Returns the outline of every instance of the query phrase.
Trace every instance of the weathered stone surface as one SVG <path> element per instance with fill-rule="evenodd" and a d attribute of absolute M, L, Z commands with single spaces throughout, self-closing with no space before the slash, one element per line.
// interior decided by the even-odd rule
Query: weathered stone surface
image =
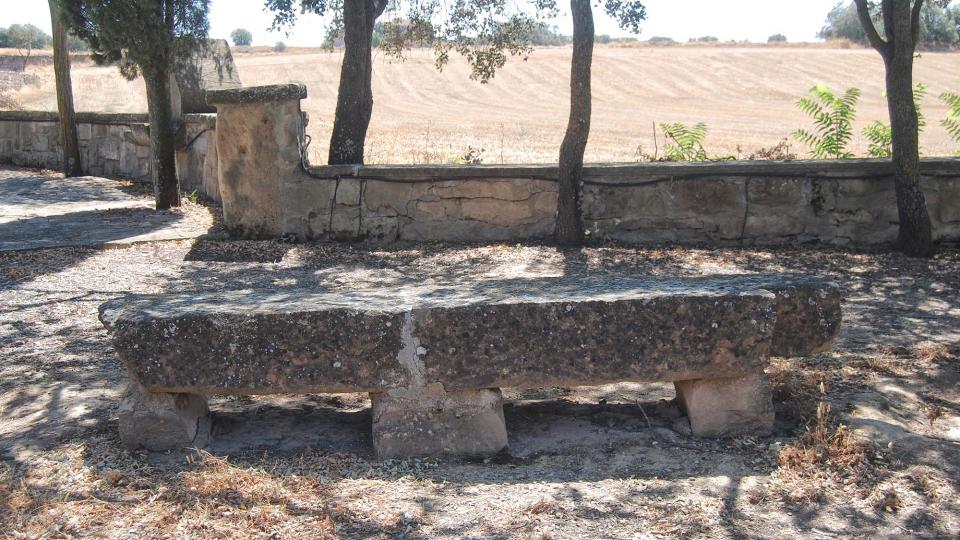
<path fill-rule="evenodd" d="M 495 454 L 507 448 L 508 444 L 502 405 L 502 394 L 498 388 L 447 392 L 439 383 L 410 390 L 394 390 L 371 394 L 373 445 L 378 458 L 388 458 L 442 455 L 446 454 L 465 456 Z"/>
<path fill-rule="evenodd" d="M 223 207 L 224 224 L 233 236 L 247 238 L 270 238 L 283 234 L 286 221 L 282 187 L 288 179 L 300 177 L 299 137 L 301 129 L 299 100 L 290 98 L 280 101 L 280 97 L 288 90 L 283 87 L 260 87 L 208 92 L 208 97 L 225 93 L 242 93 L 232 98 L 209 102 L 218 104 L 218 124 L 216 132 L 218 167 L 218 185 Z M 266 102 L 262 99 L 254 99 L 261 88 L 267 88 L 261 93 L 275 97 L 274 102 Z"/>
<path fill-rule="evenodd" d="M 627 277 L 557 278 L 468 282 L 447 289 L 429 285 L 337 292 L 293 290 L 266 292 L 241 291 L 217 294 L 134 297 L 107 302 L 101 309 L 101 320 L 112 329 L 115 347 L 133 379 L 151 391 L 238 394 L 380 391 L 411 386 L 414 370 L 397 355 L 416 339 L 424 384 L 441 383 L 448 391 L 511 386 L 528 387 L 736 376 L 763 370 L 768 355 L 820 349 L 829 344 L 839 323 L 839 298 L 834 288 L 824 282 L 756 276 L 672 280 Z M 794 302 L 802 298 L 819 306 L 799 310 Z M 780 310 L 789 314 L 791 325 L 777 325 Z M 775 334 L 777 330 L 792 334 L 788 339 Z M 782 343 L 789 351 L 770 349 Z"/>
<path fill-rule="evenodd" d="M 119 407 L 119 428 L 121 439 L 128 448 L 135 449 L 142 448 L 153 451 L 163 451 L 180 448 L 205 446 L 209 439 L 211 426 L 206 398 L 201 395 L 164 393 L 151 393 L 131 383 L 125 392 Z"/>
<path fill-rule="evenodd" d="M 216 109 L 205 102 L 205 92 L 213 90 L 241 88 L 241 81 L 238 72 L 233 60 L 228 43 L 222 39 L 211 39 L 206 49 L 193 54 L 189 60 L 180 64 L 175 75 L 181 99 L 181 109 L 183 113 L 214 113 Z"/>
<path fill-rule="evenodd" d="M 305 85 L 296 83 L 269 85 L 213 90 L 206 91 L 206 102 L 210 105 L 264 103 L 280 101 L 299 100 L 307 98 L 307 90 Z"/>
<path fill-rule="evenodd" d="M 769 434 L 773 426 L 774 416 L 771 386 L 766 376 L 762 372 L 741 377 L 676 381 L 675 385 L 678 402 L 689 418 L 690 427 L 694 435 L 702 437 L 714 437 Z"/>

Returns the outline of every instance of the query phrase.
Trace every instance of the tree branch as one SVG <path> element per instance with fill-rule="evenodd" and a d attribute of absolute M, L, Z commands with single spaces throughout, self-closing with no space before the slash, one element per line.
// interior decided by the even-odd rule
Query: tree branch
<path fill-rule="evenodd" d="M 869 6 L 867 0 L 855 0 L 858 14 L 861 24 L 871 45 L 882 55 L 886 56 L 889 44 L 880 36 L 871 17 Z"/>
<path fill-rule="evenodd" d="M 919 42 L 920 34 L 920 21 L 921 13 L 924 2 L 924 0 L 916 0 L 916 3 L 913 5 L 911 17 L 911 29 L 913 46 L 916 47 Z"/>

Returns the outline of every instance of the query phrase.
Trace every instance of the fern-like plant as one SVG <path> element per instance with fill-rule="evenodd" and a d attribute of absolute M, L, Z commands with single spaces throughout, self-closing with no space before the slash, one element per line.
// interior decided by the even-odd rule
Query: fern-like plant
<path fill-rule="evenodd" d="M 681 123 L 661 123 L 660 127 L 668 141 L 665 147 L 665 159 L 669 161 L 705 161 L 709 158 L 702 144 L 707 132 L 707 125 L 701 122 L 696 124 L 692 129 Z"/>
<path fill-rule="evenodd" d="M 941 125 L 943 126 L 954 141 L 960 143 L 960 94 L 949 92 L 945 92 L 940 95 L 941 100 L 945 102 L 949 107 L 946 118 L 941 121 Z M 960 156 L 960 150 L 956 153 Z"/>
<path fill-rule="evenodd" d="M 891 126 L 880 121 L 876 121 L 863 129 L 863 134 L 867 139 L 869 143 L 868 148 L 868 156 L 876 158 L 888 158 L 892 156 L 892 130 Z M 923 83 L 918 83 L 915 87 L 913 93 L 914 103 L 918 117 L 918 132 L 922 133 L 926 125 L 925 117 L 922 112 L 921 103 L 926 95 L 928 86 Z"/>
<path fill-rule="evenodd" d="M 811 95 L 817 99 L 801 98 L 797 103 L 798 108 L 810 116 L 814 123 L 813 131 L 801 129 L 792 134 L 799 142 L 809 145 L 812 157 L 820 159 L 828 158 L 843 159 L 852 158 L 854 154 L 846 150 L 853 136 L 852 124 L 856 114 L 856 105 L 860 96 L 860 89 L 850 88 L 842 96 L 836 95 L 825 85 L 819 84 L 810 89 Z"/>

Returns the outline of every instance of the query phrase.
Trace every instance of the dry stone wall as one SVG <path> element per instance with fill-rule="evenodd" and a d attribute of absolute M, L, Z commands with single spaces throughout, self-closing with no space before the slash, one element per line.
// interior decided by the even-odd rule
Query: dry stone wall
<path fill-rule="evenodd" d="M 151 180 L 151 155 L 148 120 L 146 114 L 77 113 L 77 128 L 84 174 L 146 182 Z M 56 169 L 60 167 L 62 156 L 59 139 L 58 113 L 42 111 L 0 111 L 0 162 L 23 166 Z M 217 186 L 217 158 L 214 145 L 215 115 L 192 114 L 184 116 L 184 127 L 180 135 L 180 149 L 176 155 L 182 188 L 188 192 L 196 189 L 219 201 L 219 190 Z"/>
<path fill-rule="evenodd" d="M 586 166 L 583 204 L 585 225 L 591 239 L 638 244 L 671 243 L 694 245 L 774 245 L 816 243 L 849 246 L 869 246 L 894 242 L 897 232 L 897 211 L 889 163 L 879 160 L 848 160 L 844 161 L 732 162 L 697 164 L 638 164 Z M 544 238 L 552 234 L 556 209 L 556 167 L 464 166 L 368 167 L 312 167 L 311 173 L 287 182 L 282 189 L 291 194 L 285 210 L 285 232 L 308 238 L 432 241 L 502 241 Z M 923 160 L 923 183 L 938 241 L 960 242 L 960 159 Z"/>

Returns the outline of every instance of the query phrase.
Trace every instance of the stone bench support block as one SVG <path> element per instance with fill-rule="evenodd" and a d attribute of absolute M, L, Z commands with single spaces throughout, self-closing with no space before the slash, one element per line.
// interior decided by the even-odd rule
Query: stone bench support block
<path fill-rule="evenodd" d="M 119 407 L 119 428 L 121 439 L 130 450 L 142 448 L 153 451 L 162 451 L 192 447 L 202 447 L 208 442 L 210 435 L 210 421 L 206 397 L 194 394 L 155 393 L 146 391 L 135 384 L 129 384 Z"/>
<path fill-rule="evenodd" d="M 693 435 L 704 437 L 720 437 L 746 435 L 768 435 L 772 429 L 774 420 L 774 411 L 772 401 L 772 389 L 766 374 L 760 373 L 741 377 L 678 381 L 674 383 L 679 404 L 687 414 Z"/>
<path fill-rule="evenodd" d="M 507 437 L 502 404 L 502 396 L 499 389 L 468 390 L 447 392 L 439 385 L 430 385 L 420 389 L 371 393 L 373 445 L 378 458 L 394 458 L 444 455 L 481 456 L 495 454 L 507 448 Z"/>

